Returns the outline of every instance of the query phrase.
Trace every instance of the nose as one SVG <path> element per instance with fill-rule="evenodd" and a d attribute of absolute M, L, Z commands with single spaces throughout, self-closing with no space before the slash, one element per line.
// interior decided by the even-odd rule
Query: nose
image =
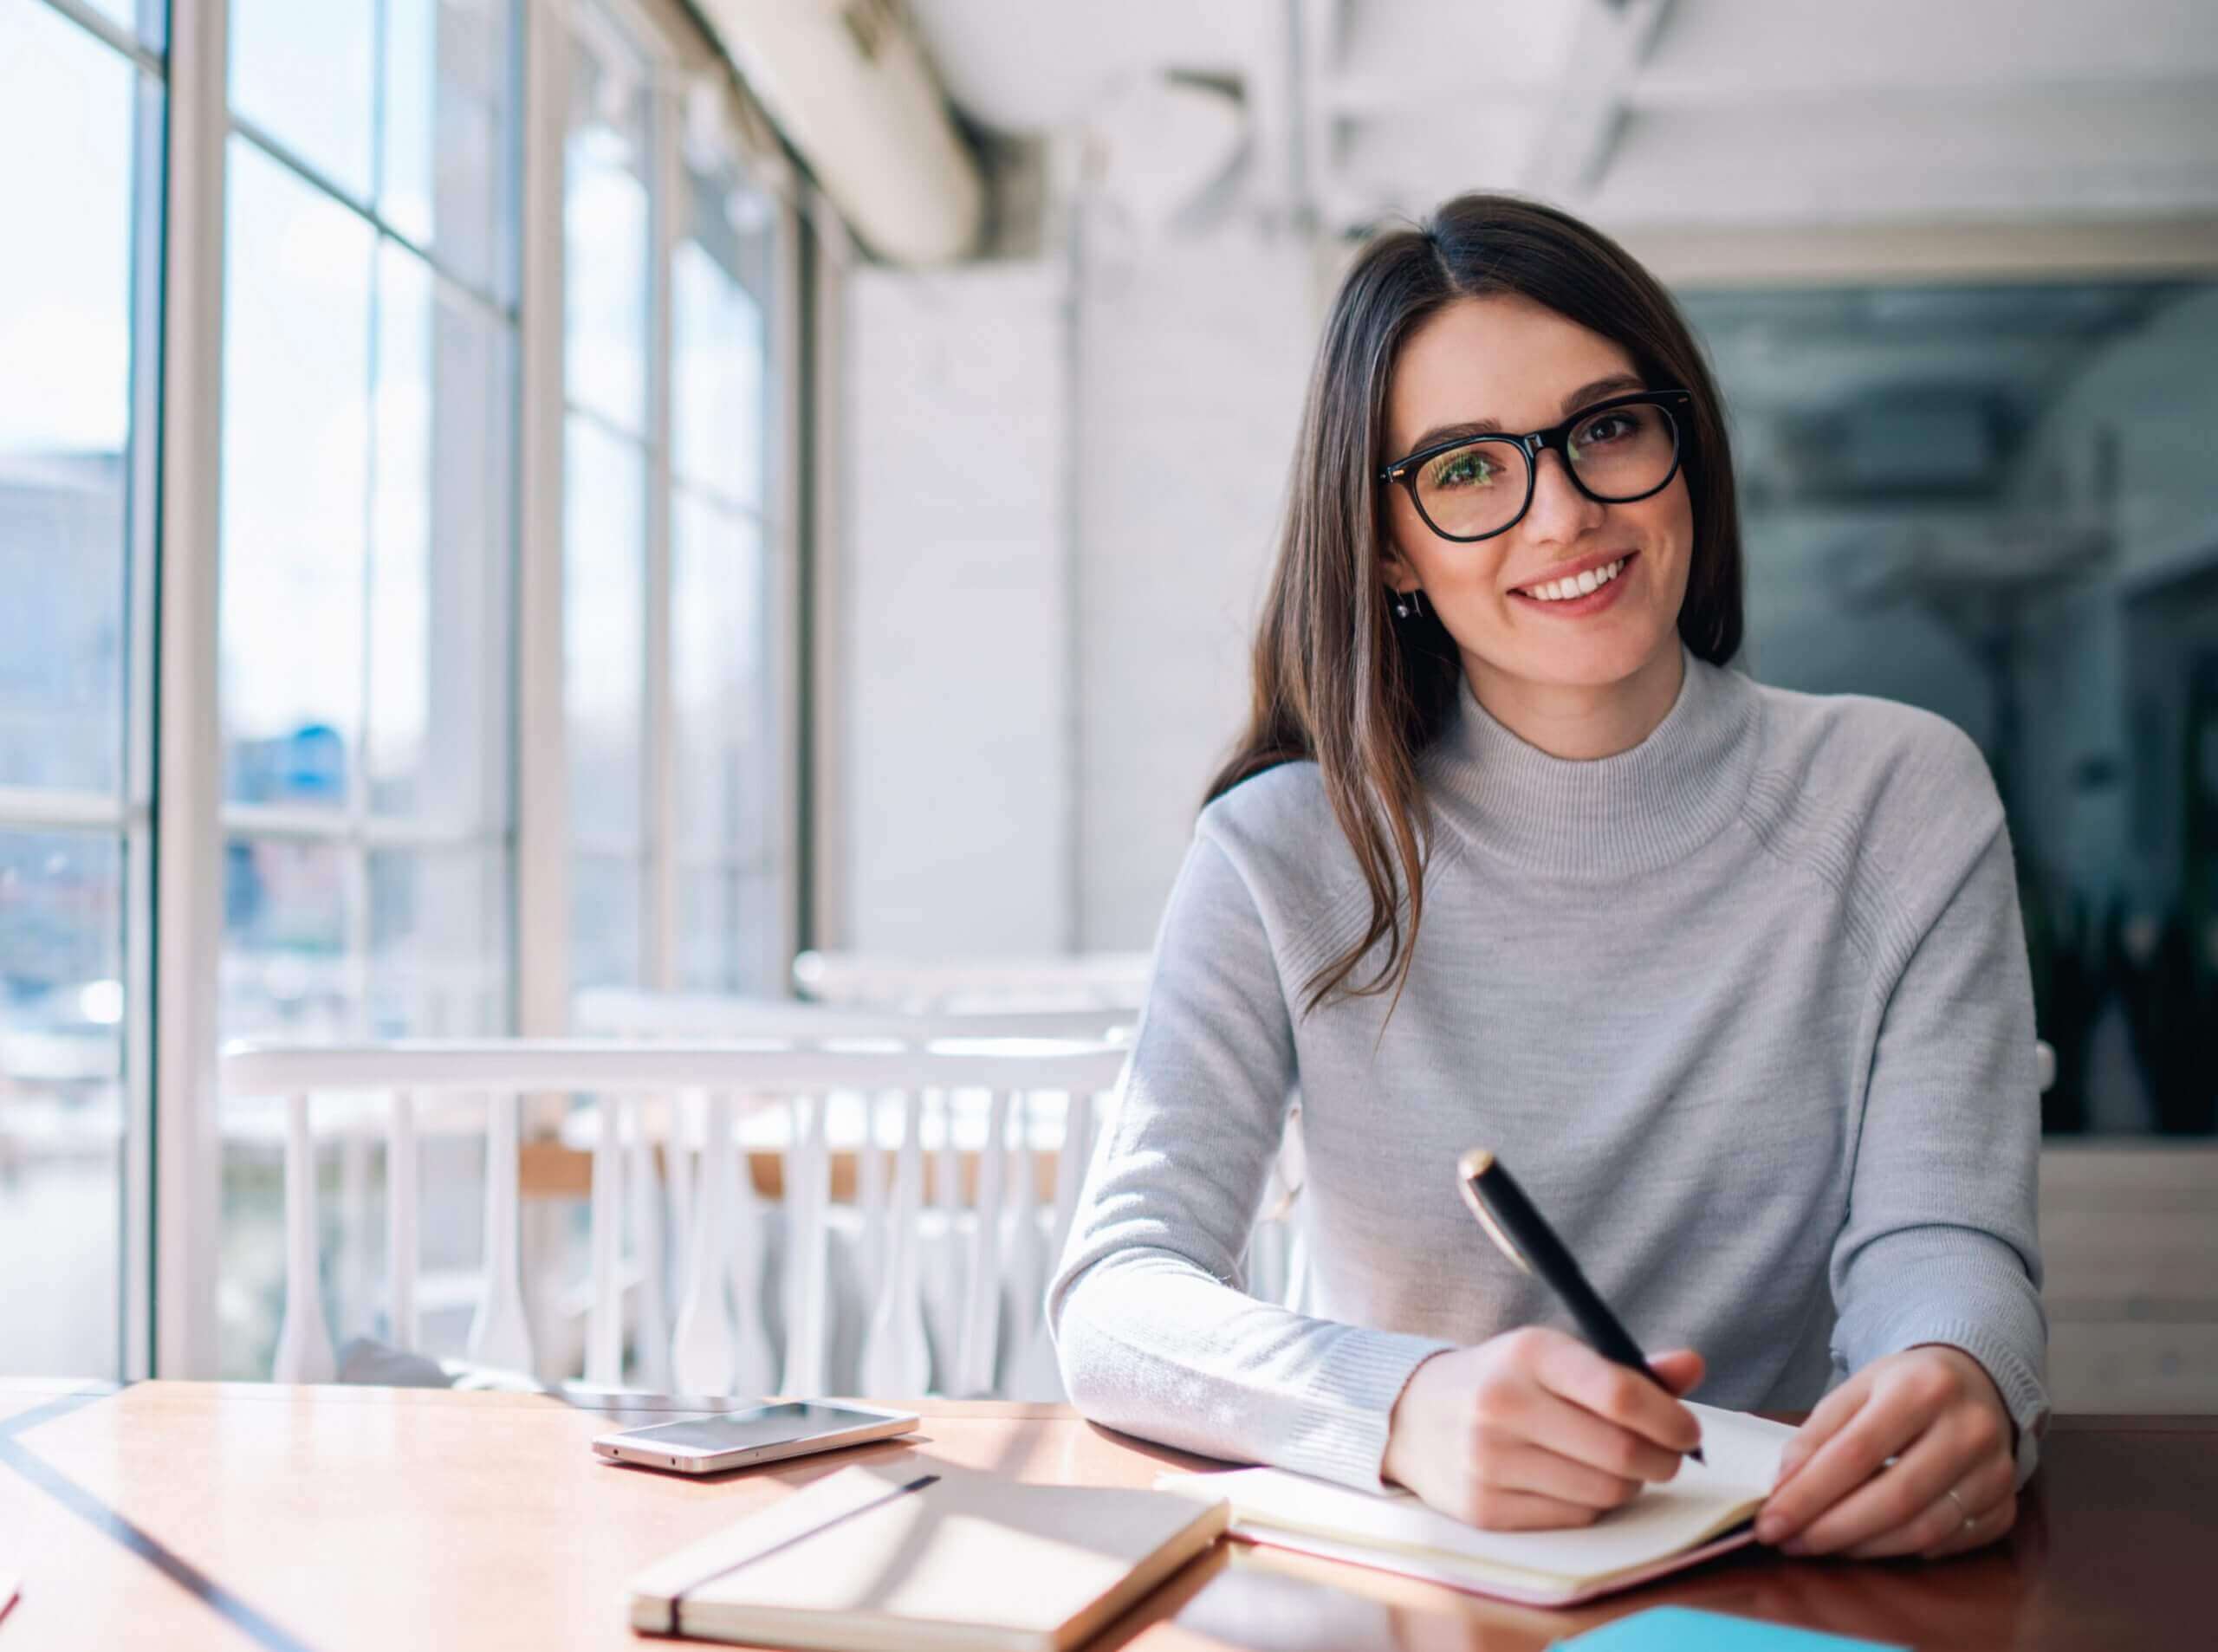
<path fill-rule="evenodd" d="M 1533 496 L 1522 525 L 1527 537 L 1539 543 L 1569 542 L 1599 526 L 1607 508 L 1585 495 L 1572 480 L 1562 454 L 1553 450 L 1544 450 L 1540 456 L 1534 481 Z"/>

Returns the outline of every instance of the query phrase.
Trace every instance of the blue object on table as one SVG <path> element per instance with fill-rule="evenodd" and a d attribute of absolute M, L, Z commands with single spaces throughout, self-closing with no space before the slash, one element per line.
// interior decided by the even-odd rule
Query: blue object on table
<path fill-rule="evenodd" d="M 1910 1652 L 1894 1644 L 1852 1639 L 1763 1621 L 1676 1606 L 1654 1608 L 1615 1621 L 1573 1638 L 1555 1642 L 1552 1652 Z"/>

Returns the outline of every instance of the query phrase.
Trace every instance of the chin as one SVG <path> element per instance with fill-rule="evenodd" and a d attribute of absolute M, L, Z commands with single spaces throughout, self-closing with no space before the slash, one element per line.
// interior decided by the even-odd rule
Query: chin
<path fill-rule="evenodd" d="M 1660 626 L 1644 619 L 1638 625 L 1618 625 L 1594 628 L 1592 633 L 1545 640 L 1538 646 L 1532 638 L 1519 637 L 1514 645 L 1484 653 L 1488 664 L 1499 672 L 1535 683 L 1563 688 L 1605 688 L 1633 677 L 1667 651 L 1675 651 L 1679 645 L 1675 625 Z"/>

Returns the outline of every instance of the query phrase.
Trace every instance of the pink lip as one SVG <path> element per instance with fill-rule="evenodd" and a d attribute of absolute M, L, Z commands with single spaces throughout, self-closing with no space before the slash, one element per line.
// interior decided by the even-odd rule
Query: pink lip
<path fill-rule="evenodd" d="M 1514 599 L 1540 612 L 1564 618 L 1585 617 L 1604 612 L 1614 604 L 1637 563 L 1638 552 L 1615 552 L 1571 565 L 1534 583 L 1548 583 L 1585 571 L 1586 567 L 1605 566 L 1623 556 L 1626 565 L 1614 579 L 1586 595 L 1565 600 L 1549 601 L 1528 595 L 1521 588 L 1508 593 Z"/>

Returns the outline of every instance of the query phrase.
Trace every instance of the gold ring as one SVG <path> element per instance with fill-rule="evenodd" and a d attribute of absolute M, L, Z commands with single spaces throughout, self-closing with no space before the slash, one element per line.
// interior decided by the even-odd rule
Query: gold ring
<path fill-rule="evenodd" d="M 1962 1530 L 1969 1531 L 1976 1525 L 1976 1519 L 1970 1514 L 1953 1488 L 1947 1488 L 1944 1493 L 1956 1506 L 1964 1517 Z"/>

